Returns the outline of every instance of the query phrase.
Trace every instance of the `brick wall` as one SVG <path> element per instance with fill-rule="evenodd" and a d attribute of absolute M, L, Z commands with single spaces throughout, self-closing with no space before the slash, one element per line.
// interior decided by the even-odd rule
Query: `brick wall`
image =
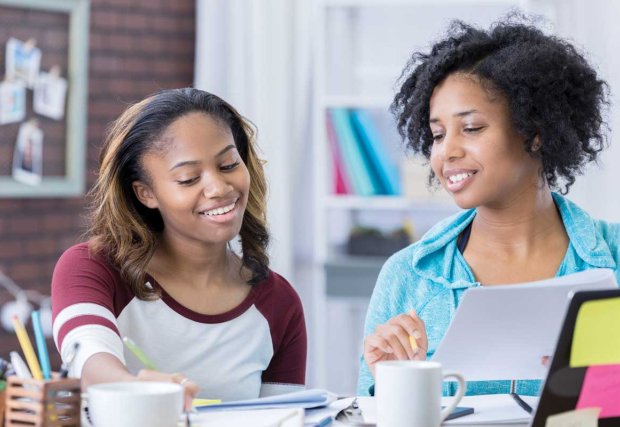
<path fill-rule="evenodd" d="M 88 186 L 92 184 L 103 134 L 107 124 L 118 116 L 129 103 L 141 99 L 158 89 L 188 86 L 193 82 L 194 48 L 195 0 L 91 0 L 88 121 L 87 125 L 88 161 L 86 178 Z M 79 241 L 84 229 L 83 217 L 85 202 L 83 198 L 61 199 L 0 199 L 0 268 L 21 286 L 48 294 L 51 276 L 56 260 L 67 247 Z M 0 331 L 0 356 L 5 357 L 9 350 L 17 347 L 17 340 L 10 334 Z M 0 291 L 0 304 L 10 298 L 4 291 Z M 54 368 L 58 367 L 57 356 Z"/>

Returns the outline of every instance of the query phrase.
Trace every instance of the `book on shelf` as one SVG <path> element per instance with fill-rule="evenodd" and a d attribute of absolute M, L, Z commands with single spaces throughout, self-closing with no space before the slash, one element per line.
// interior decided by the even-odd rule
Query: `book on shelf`
<path fill-rule="evenodd" d="M 326 114 L 326 124 L 327 136 L 332 162 L 333 190 L 334 194 L 341 195 L 352 194 L 351 184 L 345 171 L 339 149 L 337 136 L 330 114 Z"/>
<path fill-rule="evenodd" d="M 351 124 L 348 110 L 343 108 L 334 108 L 329 111 L 340 150 L 340 157 L 343 161 L 344 169 L 350 181 L 355 194 L 362 196 L 372 196 L 380 193 L 377 183 L 372 180 L 362 149 L 357 140 Z"/>
<path fill-rule="evenodd" d="M 402 191 L 398 167 L 389 156 L 380 134 L 369 113 L 362 109 L 333 108 L 328 110 L 326 124 L 327 137 L 332 155 L 333 175 L 334 179 L 333 186 L 334 195 L 353 194 L 361 196 L 386 195 L 401 195 Z"/>
<path fill-rule="evenodd" d="M 368 111 L 361 109 L 355 109 L 350 111 L 350 119 L 354 130 L 357 136 L 357 141 L 362 147 L 368 161 L 368 170 L 374 175 L 373 177 L 379 184 L 381 191 L 379 194 L 392 195 L 397 195 L 401 194 L 400 178 L 397 165 L 390 159 L 380 135 Z"/>

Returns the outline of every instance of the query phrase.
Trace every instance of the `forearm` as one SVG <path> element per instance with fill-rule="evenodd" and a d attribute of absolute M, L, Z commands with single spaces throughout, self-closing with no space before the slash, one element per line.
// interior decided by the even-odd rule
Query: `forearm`
<path fill-rule="evenodd" d="M 89 358 L 84 365 L 81 378 L 83 390 L 93 384 L 109 382 L 132 381 L 137 380 L 136 376 L 132 375 L 118 358 L 111 354 L 107 353 L 96 353 Z"/>

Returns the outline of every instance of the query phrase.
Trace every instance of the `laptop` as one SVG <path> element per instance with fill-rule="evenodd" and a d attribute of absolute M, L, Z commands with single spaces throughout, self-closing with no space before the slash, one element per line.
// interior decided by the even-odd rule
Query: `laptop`
<path fill-rule="evenodd" d="M 553 357 L 530 427 L 545 427 L 547 417 L 576 409 L 579 407 L 597 406 L 597 384 L 605 384 L 609 388 L 609 376 L 604 369 L 617 373 L 620 371 L 620 330 L 616 329 L 613 335 L 613 330 L 620 322 L 620 290 L 578 291 L 573 294 L 566 314 Z M 616 409 L 610 410 L 609 404 L 602 403 L 603 411 L 599 416 L 599 427 L 620 426 L 620 412 Z M 612 376 L 611 389 L 598 396 L 615 396 L 615 399 L 620 399 L 620 375 Z M 607 340 L 594 335 L 612 333 Z M 595 328 L 598 323 L 603 328 Z M 588 330 L 596 332 L 588 334 Z"/>

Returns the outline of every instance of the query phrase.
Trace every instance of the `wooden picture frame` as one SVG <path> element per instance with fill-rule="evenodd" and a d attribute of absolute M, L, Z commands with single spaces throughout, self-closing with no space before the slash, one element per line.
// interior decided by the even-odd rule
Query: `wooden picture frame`
<path fill-rule="evenodd" d="M 88 78 L 89 19 L 90 9 L 90 0 L 0 0 L 0 9 L 4 6 L 19 9 L 29 9 L 41 11 L 67 13 L 69 17 L 68 39 L 69 43 L 67 77 L 69 84 L 65 120 L 66 124 L 65 159 L 65 176 L 43 176 L 39 185 L 30 185 L 16 181 L 12 176 L 0 176 L 0 198 L 32 198 L 77 197 L 84 193 L 85 184 L 86 148 L 87 144 L 86 133 Z"/>

